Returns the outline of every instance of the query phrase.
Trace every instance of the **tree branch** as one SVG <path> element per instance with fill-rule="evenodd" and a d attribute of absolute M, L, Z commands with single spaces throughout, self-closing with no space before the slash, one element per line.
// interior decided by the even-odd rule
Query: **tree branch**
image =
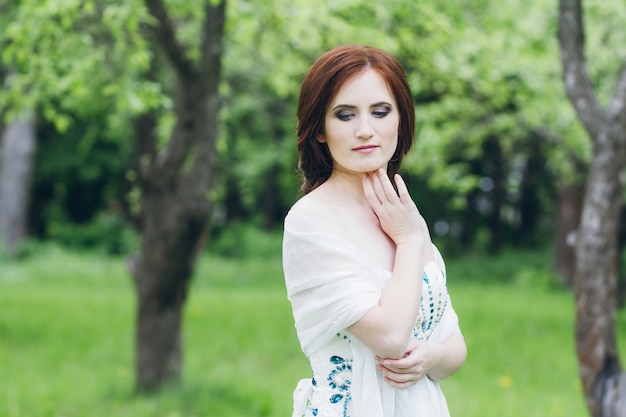
<path fill-rule="evenodd" d="M 201 80 L 206 92 L 210 94 L 217 92 L 218 85 L 216 83 L 220 78 L 221 60 L 223 45 L 222 41 L 226 16 L 226 0 L 221 0 L 217 5 L 214 1 L 207 1 L 205 8 L 205 17 L 202 28 L 203 33 L 202 38 L 200 68 Z"/>
<path fill-rule="evenodd" d="M 174 26 L 162 0 L 145 0 L 145 4 L 152 15 L 157 21 L 155 32 L 157 42 L 164 51 L 172 64 L 181 78 L 186 77 L 193 74 L 193 65 L 185 56 L 186 49 L 183 45 L 179 43 L 176 37 Z"/>
<path fill-rule="evenodd" d="M 195 196 L 204 196 L 205 191 L 201 186 L 209 187 L 212 180 L 215 168 L 218 116 L 220 107 L 219 90 L 219 84 L 221 76 L 221 63 L 222 59 L 224 26 L 226 17 L 226 0 L 222 0 L 217 4 L 213 1 L 208 1 L 205 10 L 205 19 L 203 23 L 203 38 L 200 65 L 200 75 L 198 82 L 203 93 L 202 114 L 198 127 L 199 133 L 196 137 L 195 158 L 193 165 L 185 179 L 189 184 L 188 188 Z"/>
<path fill-rule="evenodd" d="M 584 32 L 581 0 L 559 0 L 559 19 L 558 36 L 561 47 L 561 55 L 564 83 L 570 100 L 583 124 L 592 137 L 596 137 L 597 126 L 598 120 L 606 120 L 608 116 L 607 112 L 601 106 L 597 98 L 587 71 L 586 60 L 584 53 Z"/>
<path fill-rule="evenodd" d="M 572 147 L 568 145 L 564 138 L 544 126 L 533 126 L 525 121 L 521 121 L 522 125 L 528 130 L 532 132 L 548 142 L 554 147 L 563 150 L 565 154 L 569 159 L 577 172 L 582 174 L 588 170 L 589 162 L 584 160 Z"/>
<path fill-rule="evenodd" d="M 186 48 L 177 39 L 174 26 L 162 0 L 145 0 L 146 6 L 157 22 L 153 29 L 156 44 L 164 52 L 175 71 L 178 79 L 178 92 L 175 98 L 177 122 L 171 134 L 165 150 L 159 154 L 153 163 L 153 170 L 158 171 L 160 176 L 174 180 L 188 153 L 192 143 L 190 131 L 193 130 L 194 120 L 193 112 L 197 105 L 194 101 L 193 94 L 188 94 L 193 88 L 189 86 L 195 83 L 197 71 L 191 61 L 186 58 Z"/>
<path fill-rule="evenodd" d="M 613 95 L 611 100 L 609 109 L 611 116 L 615 117 L 619 117 L 626 118 L 626 63 L 624 63 Z"/>
<path fill-rule="evenodd" d="M 192 181 L 198 182 L 198 178 L 203 178 L 211 174 L 204 172 L 214 165 L 210 160 L 214 157 L 217 117 L 217 112 L 219 107 L 218 90 L 220 76 L 223 32 L 224 28 L 226 0 L 222 0 L 217 4 L 213 1 L 207 1 L 203 25 L 201 58 L 199 68 L 184 57 L 185 48 L 177 42 L 173 25 L 166 10 L 162 0 L 145 0 L 152 14 L 159 22 L 157 29 L 157 42 L 164 49 L 178 74 L 178 82 L 176 98 L 176 111 L 177 121 L 166 148 L 155 160 L 154 167 L 162 178 L 169 178 L 175 182 L 185 161 L 190 155 L 190 151 L 195 145 L 194 156 L 193 173 L 198 175 Z"/>

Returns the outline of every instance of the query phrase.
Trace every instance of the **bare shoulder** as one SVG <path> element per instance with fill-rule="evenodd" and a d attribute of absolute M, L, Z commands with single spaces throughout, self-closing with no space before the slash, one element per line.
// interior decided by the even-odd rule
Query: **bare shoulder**
<path fill-rule="evenodd" d="M 335 223 L 336 211 L 333 199 L 326 193 L 322 187 L 318 187 L 318 188 L 305 195 L 294 204 L 291 210 L 308 216 L 320 220 L 332 223 Z"/>

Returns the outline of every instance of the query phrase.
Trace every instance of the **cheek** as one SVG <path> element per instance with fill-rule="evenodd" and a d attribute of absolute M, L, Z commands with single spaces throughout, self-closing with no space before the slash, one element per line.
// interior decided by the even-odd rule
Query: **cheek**
<path fill-rule="evenodd" d="M 390 126 L 387 132 L 387 136 L 389 139 L 394 150 L 397 150 L 399 144 L 400 128 L 399 123 L 397 123 Z"/>
<path fill-rule="evenodd" d="M 386 129 L 386 136 L 390 137 L 394 136 L 397 141 L 397 139 L 400 133 L 400 128 L 399 123 L 390 123 L 388 127 Z"/>
<path fill-rule="evenodd" d="M 340 141 L 350 134 L 350 128 L 348 124 L 342 122 L 338 123 L 336 121 L 332 121 L 327 123 L 324 133 L 324 140 L 326 143 Z"/>

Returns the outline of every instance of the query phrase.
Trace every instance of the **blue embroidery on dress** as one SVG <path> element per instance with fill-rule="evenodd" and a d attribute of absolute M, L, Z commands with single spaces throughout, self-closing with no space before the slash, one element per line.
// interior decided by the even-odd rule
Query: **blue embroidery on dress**
<path fill-rule="evenodd" d="M 336 367 L 329 374 L 327 378 L 328 385 L 332 388 L 332 390 L 337 392 L 330 397 L 329 402 L 332 404 L 338 404 L 343 398 L 343 417 L 348 417 L 347 412 L 348 403 L 352 400 L 350 388 L 351 384 L 350 378 L 352 374 L 352 359 L 346 360 L 338 356 L 331 356 L 329 360 Z"/>
<path fill-rule="evenodd" d="M 448 303 L 448 295 L 443 272 L 429 277 L 424 271 L 423 278 L 422 294 L 419 311 L 413 331 L 413 336 L 418 340 L 427 340 L 436 326 L 442 319 Z M 348 408 L 352 399 L 351 395 L 352 359 L 346 359 L 337 355 L 328 356 L 328 361 L 332 365 L 325 382 L 330 386 L 330 392 L 326 391 L 325 401 L 333 407 L 343 407 L 342 417 L 349 417 Z M 350 333 L 338 332 L 336 337 L 351 344 Z M 309 402 L 307 414 L 314 417 L 319 416 L 319 408 L 313 408 Z M 324 384 L 323 379 L 312 378 L 312 385 L 318 387 Z"/>
<path fill-rule="evenodd" d="M 418 315 L 418 319 L 413 329 L 413 335 L 415 339 L 422 340 L 427 340 L 433 330 L 435 325 L 441 321 L 447 304 L 447 289 L 445 284 L 439 283 L 436 276 L 432 281 L 424 271 L 423 278 L 423 283 L 422 294 L 420 302 L 420 310 Z"/>

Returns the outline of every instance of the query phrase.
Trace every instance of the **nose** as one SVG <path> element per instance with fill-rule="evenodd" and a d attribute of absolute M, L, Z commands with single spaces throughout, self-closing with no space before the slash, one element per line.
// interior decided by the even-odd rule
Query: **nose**
<path fill-rule="evenodd" d="M 372 137 L 374 133 L 372 128 L 367 119 L 368 118 L 362 118 L 357 128 L 356 132 L 356 136 L 361 139 L 368 139 Z"/>

